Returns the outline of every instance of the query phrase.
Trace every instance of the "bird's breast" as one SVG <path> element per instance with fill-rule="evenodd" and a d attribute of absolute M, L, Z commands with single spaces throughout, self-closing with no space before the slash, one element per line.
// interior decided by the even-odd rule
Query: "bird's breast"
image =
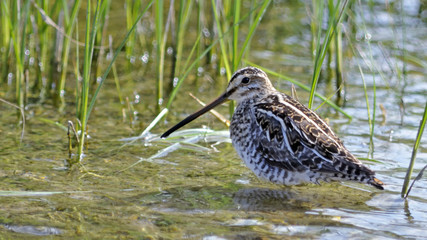
<path fill-rule="evenodd" d="M 252 147 L 253 147 L 253 143 L 254 133 L 256 125 L 251 107 L 251 105 L 247 104 L 239 104 L 235 110 L 232 119 L 230 126 L 230 136 L 234 147 L 241 158 L 245 158 L 248 152 L 250 152 Z"/>

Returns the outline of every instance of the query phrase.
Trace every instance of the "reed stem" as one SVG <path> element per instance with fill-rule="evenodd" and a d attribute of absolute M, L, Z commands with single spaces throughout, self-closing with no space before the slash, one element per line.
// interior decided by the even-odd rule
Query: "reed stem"
<path fill-rule="evenodd" d="M 408 188 L 411 177 L 413 170 L 417 153 L 426 124 L 427 120 L 427 101 L 425 107 L 425 108 L 422 120 L 421 119 L 416 139 L 415 140 L 411 158 L 410 163 L 407 170 L 404 182 L 402 188 L 401 195 L 402 199 L 408 192 Z"/>
<path fill-rule="evenodd" d="M 334 14 L 331 15 L 337 18 L 330 18 L 328 22 L 328 29 L 322 45 L 320 45 L 320 41 L 317 41 L 316 53 L 314 67 L 314 73 L 313 73 L 311 89 L 309 98 L 308 107 L 312 108 L 316 88 L 319 80 L 323 62 L 326 55 L 327 50 L 334 35 L 338 25 L 341 21 L 344 14 L 345 14 L 348 7 L 348 0 L 345 0 L 341 5 L 339 0 L 336 5 L 333 9 L 334 9 Z M 318 31 L 318 37 L 320 37 L 319 34 L 321 30 L 320 28 Z"/>

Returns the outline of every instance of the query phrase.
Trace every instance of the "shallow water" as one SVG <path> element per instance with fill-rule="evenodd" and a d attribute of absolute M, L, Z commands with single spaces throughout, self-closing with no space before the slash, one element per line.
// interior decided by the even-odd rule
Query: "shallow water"
<path fill-rule="evenodd" d="M 25 140 L 19 145 L 20 129 L 15 111 L 5 105 L 0 105 L 1 116 L 0 127 L 0 237 L 7 239 L 43 237 L 56 238 L 128 238 L 175 239 L 179 238 L 200 239 L 281 239 L 289 237 L 330 239 L 367 238 L 377 239 L 424 238 L 427 224 L 427 181 L 425 177 L 416 183 L 408 199 L 402 201 L 400 193 L 427 95 L 426 68 L 411 62 L 406 63 L 407 72 L 404 79 L 397 76 L 403 65 L 401 60 L 403 43 L 407 54 L 427 62 L 426 10 L 418 14 L 418 1 L 405 1 L 403 14 L 399 13 L 399 6 L 389 9 L 380 2 L 362 9 L 366 20 L 354 19 L 359 27 L 365 22 L 370 38 L 370 50 L 363 31 L 357 30 L 358 44 L 368 63 L 370 54 L 382 75 L 373 73 L 360 57 L 345 58 L 346 100 L 344 110 L 354 118 L 351 122 L 325 105 L 317 111 L 326 118 L 345 144 L 357 157 L 375 159 L 375 162 L 365 161 L 386 184 L 386 190 L 378 191 L 368 186 L 350 183 L 337 183 L 288 187 L 281 187 L 258 180 L 243 164 L 228 141 L 224 141 L 224 132 L 218 132 L 215 141 L 199 144 L 211 150 L 207 151 L 198 146 L 189 145 L 157 158 L 149 158 L 172 144 L 167 141 L 139 141 L 129 144 L 121 139 L 138 135 L 155 118 L 153 98 L 154 87 L 143 70 L 136 70 L 125 77 L 144 78 L 121 86 L 138 113 L 132 122 L 123 119 L 112 81 L 104 88 L 89 122 L 89 149 L 82 163 L 69 170 L 64 168 L 67 155 L 67 138 L 66 131 L 42 119 L 49 119 L 65 125 L 68 119 L 74 119 L 72 107 L 61 114 L 49 105 L 32 105 L 26 110 Z M 309 84 L 311 78 L 310 35 L 306 5 L 301 3 L 290 5 L 278 1 L 269 11 L 253 40 L 249 60 Z M 378 107 L 373 144 L 373 153 L 369 152 L 369 129 L 363 85 L 357 64 L 362 64 L 366 83 L 371 88 L 374 77 L 377 88 L 377 105 L 382 104 L 386 110 L 385 120 Z M 196 104 L 186 107 L 181 106 L 194 100 L 182 93 L 167 120 L 151 131 L 157 135 L 198 108 Z M 212 99 L 224 89 L 225 78 L 221 84 L 201 81 L 197 95 L 205 101 Z M 188 125 L 187 129 L 204 125 L 217 130 L 225 130 L 224 126 L 210 116 L 205 116 Z M 415 173 L 427 164 L 427 140 L 422 140 L 417 157 Z M 289 94 L 290 84 L 271 76 L 274 86 Z M 318 89 L 326 95 L 334 93 L 325 80 Z M 298 90 L 298 98 L 305 104 L 308 98 L 305 92 Z M 223 105 L 217 109 L 226 116 L 228 108 Z M 142 158 L 142 162 L 124 171 L 119 172 Z M 370 89 L 368 98 L 372 107 L 373 94 Z M 400 103 L 404 102 L 404 113 L 401 112 Z M 316 100 L 316 107 L 322 102 Z"/>

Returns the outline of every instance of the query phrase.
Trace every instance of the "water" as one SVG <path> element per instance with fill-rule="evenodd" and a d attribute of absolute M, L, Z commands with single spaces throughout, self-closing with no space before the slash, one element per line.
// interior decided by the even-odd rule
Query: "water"
<path fill-rule="evenodd" d="M 141 81 L 124 84 L 123 91 L 133 104 L 135 109 L 133 122 L 123 121 L 114 88 L 104 87 L 89 124 L 90 138 L 87 155 L 81 165 L 66 171 L 64 163 L 68 153 L 66 131 L 44 120 L 48 119 L 65 125 L 67 120 L 74 119 L 72 107 L 62 115 L 50 106 L 31 105 L 27 109 L 24 141 L 19 145 L 20 131 L 15 113 L 9 106 L 0 105 L 1 114 L 0 129 L 0 235 L 6 239 L 27 238 L 41 236 L 52 238 L 122 238 L 175 239 L 179 238 L 200 239 L 281 239 L 289 237 L 331 239 L 379 239 L 424 238 L 427 224 L 427 186 L 425 177 L 415 184 L 407 201 L 400 199 L 400 192 L 425 104 L 427 91 L 426 70 L 415 62 L 406 62 L 406 76 L 400 75 L 403 67 L 402 56 L 411 56 L 425 64 L 427 54 L 426 17 L 425 10 L 419 11 L 419 1 L 404 1 L 404 14 L 399 13 L 399 5 L 388 9 L 381 3 L 374 4 L 373 9 L 362 8 L 366 20 L 354 19 L 359 28 L 364 22 L 370 37 L 370 50 L 363 31 L 359 30 L 356 35 L 363 59 L 359 57 L 346 58 L 345 69 L 347 81 L 345 111 L 354 117 L 351 122 L 325 105 L 317 111 L 327 119 L 350 151 L 360 158 L 375 158 L 376 162 L 365 161 L 386 184 L 386 191 L 378 191 L 368 186 L 350 183 L 338 183 L 289 187 L 280 187 L 258 180 L 243 164 L 223 134 L 212 142 L 200 144 L 210 150 L 191 145 L 155 158 L 149 158 L 172 144 L 164 141 L 140 141 L 127 145 L 121 139 L 138 135 L 154 117 L 153 83 Z M 288 4 L 277 2 L 269 11 L 254 38 L 249 59 L 263 66 L 291 76 L 307 84 L 311 78 L 310 35 L 305 3 Z M 362 65 L 367 86 L 371 89 L 374 77 L 377 88 L 377 105 L 382 104 L 385 110 L 385 119 L 378 106 L 373 142 L 373 153 L 369 152 L 369 127 L 363 85 L 357 63 Z M 197 108 L 196 104 L 184 108 L 180 106 L 193 101 L 183 93 L 175 104 L 167 122 L 152 130 L 152 134 L 159 134 Z M 201 81 L 199 96 L 205 101 L 213 99 L 224 87 Z M 226 128 L 211 116 L 204 116 L 185 128 L 193 128 L 205 125 L 217 130 Z M 427 143 L 425 135 L 416 158 L 415 173 L 427 164 Z M 288 83 L 272 77 L 273 85 L 290 94 Z M 318 88 L 326 95 L 332 94 L 328 83 L 323 81 Z M 306 105 L 307 94 L 298 89 L 298 97 Z M 375 74 L 364 63 L 371 63 L 370 54 L 373 58 Z M 142 159 L 143 161 L 125 171 L 118 171 Z M 226 115 L 229 110 L 223 106 L 217 110 Z M 136 71 L 129 75 L 136 78 L 143 73 Z M 369 96 L 372 111 L 373 94 L 370 89 Z M 405 107 L 402 113 L 401 101 Z M 315 107 L 321 103 L 316 100 Z"/>

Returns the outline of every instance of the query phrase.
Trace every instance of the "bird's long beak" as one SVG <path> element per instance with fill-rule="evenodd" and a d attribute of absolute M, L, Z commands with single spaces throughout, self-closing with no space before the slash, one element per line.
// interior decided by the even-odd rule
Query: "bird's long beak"
<path fill-rule="evenodd" d="M 228 100 L 228 96 L 231 95 L 227 92 L 225 92 L 225 93 L 198 111 L 190 115 L 186 118 L 177 124 L 161 135 L 161 138 L 165 138 L 169 136 L 172 133 L 190 122 L 207 112 L 222 103 Z"/>

